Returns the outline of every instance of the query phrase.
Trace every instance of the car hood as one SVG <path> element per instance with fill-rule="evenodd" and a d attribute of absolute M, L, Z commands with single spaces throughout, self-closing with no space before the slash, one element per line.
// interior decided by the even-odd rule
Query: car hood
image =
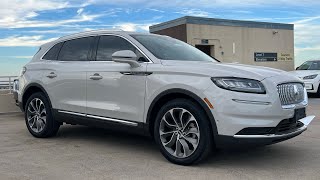
<path fill-rule="evenodd" d="M 289 72 L 290 74 L 299 78 L 302 78 L 306 76 L 316 74 L 320 74 L 320 70 L 295 70 L 297 71 L 293 71 Z"/>
<path fill-rule="evenodd" d="M 176 68 L 180 69 L 184 69 L 184 71 L 188 71 L 188 68 L 190 73 L 195 73 L 200 74 L 209 75 L 212 77 L 221 77 L 226 76 L 246 78 L 260 80 L 260 81 L 266 78 L 281 75 L 287 75 L 289 74 L 285 71 L 271 68 L 258 66 L 247 65 L 235 63 L 224 63 L 206 62 L 184 61 L 162 61 L 162 64 L 166 66 L 176 66 Z"/>

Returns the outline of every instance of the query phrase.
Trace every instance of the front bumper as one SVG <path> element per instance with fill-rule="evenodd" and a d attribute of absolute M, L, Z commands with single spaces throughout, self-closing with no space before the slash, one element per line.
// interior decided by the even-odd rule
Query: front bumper
<path fill-rule="evenodd" d="M 221 148 L 240 147 L 247 147 L 256 146 L 267 145 L 276 143 L 290 139 L 299 135 L 306 130 L 307 130 L 307 126 L 311 123 L 315 116 L 309 116 L 299 120 L 300 123 L 304 123 L 302 124 L 304 125 L 296 129 L 281 133 L 282 134 L 275 134 L 255 135 L 241 135 L 227 136 L 219 135 L 217 138 L 217 147 Z"/>
<path fill-rule="evenodd" d="M 317 80 L 303 80 L 304 83 L 307 91 L 309 93 L 316 93 L 318 92 L 319 84 L 320 82 Z"/>

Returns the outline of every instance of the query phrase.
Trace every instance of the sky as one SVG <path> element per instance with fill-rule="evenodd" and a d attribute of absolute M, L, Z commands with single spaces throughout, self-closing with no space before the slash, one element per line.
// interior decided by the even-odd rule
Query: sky
<path fill-rule="evenodd" d="M 0 76 L 9 75 L 18 75 L 23 65 L 30 61 L 32 57 L 37 51 L 40 45 L 65 35 L 83 31 L 98 29 L 120 29 L 128 31 L 148 32 L 148 26 L 184 16 L 196 16 L 228 19 L 262 21 L 267 22 L 290 23 L 295 24 L 295 62 L 296 66 L 307 60 L 316 59 L 320 59 L 320 1 L 316 0 L 215 0 L 179 0 L 175 1 L 171 0 L 98 0 L 1 0 L 0 5 Z"/>

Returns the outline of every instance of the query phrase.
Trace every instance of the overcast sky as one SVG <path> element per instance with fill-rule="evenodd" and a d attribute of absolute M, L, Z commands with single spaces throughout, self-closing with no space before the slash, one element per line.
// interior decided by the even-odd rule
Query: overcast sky
<path fill-rule="evenodd" d="M 81 31 L 96 29 L 121 29 L 129 31 L 143 31 L 147 32 L 150 25 L 181 17 L 186 15 L 230 19 L 262 21 L 270 22 L 291 23 L 295 24 L 295 59 L 297 66 L 306 60 L 315 59 L 320 59 L 320 1 L 316 0 L 216 0 L 163 0 L 161 1 L 153 0 L 49 0 L 0 0 L 0 75 L 17 75 L 23 65 L 28 62 L 34 53 L 38 50 L 38 46 L 61 36 Z"/>

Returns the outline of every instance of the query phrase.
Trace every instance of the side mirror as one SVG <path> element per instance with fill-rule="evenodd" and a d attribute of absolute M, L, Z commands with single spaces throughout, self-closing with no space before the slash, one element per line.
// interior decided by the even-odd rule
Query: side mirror
<path fill-rule="evenodd" d="M 299 66 L 297 67 L 296 68 L 295 70 L 298 70 Z"/>
<path fill-rule="evenodd" d="M 133 51 L 129 50 L 122 50 L 120 51 L 116 51 L 116 52 L 112 54 L 112 60 L 115 62 L 122 63 L 126 63 L 130 65 L 130 66 L 134 68 L 139 67 L 140 67 L 140 65 L 137 61 L 137 57 L 135 53 Z"/>

